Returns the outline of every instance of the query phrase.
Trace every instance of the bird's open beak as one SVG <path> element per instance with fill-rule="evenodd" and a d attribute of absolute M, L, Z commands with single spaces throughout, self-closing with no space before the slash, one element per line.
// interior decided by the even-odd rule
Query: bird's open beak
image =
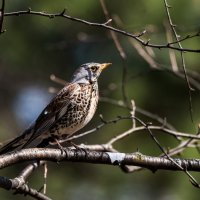
<path fill-rule="evenodd" d="M 113 63 L 104 63 L 100 65 L 100 69 L 102 70 L 106 68 L 112 64 Z"/>

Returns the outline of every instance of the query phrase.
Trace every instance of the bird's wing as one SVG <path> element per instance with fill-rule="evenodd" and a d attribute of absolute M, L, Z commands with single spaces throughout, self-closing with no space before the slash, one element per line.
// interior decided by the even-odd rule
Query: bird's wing
<path fill-rule="evenodd" d="M 80 88 L 79 84 L 75 83 L 70 83 L 63 88 L 51 101 L 41 113 L 34 123 L 19 136 L 15 138 L 0 148 L 0 154 L 15 150 L 16 149 L 20 149 L 28 146 L 31 142 L 37 138 L 38 138 L 44 134 L 66 113 L 69 108 L 69 107 L 74 106 L 71 104 L 71 100 L 73 97 L 74 93 L 81 89 Z"/>
<path fill-rule="evenodd" d="M 80 90 L 80 88 L 79 84 L 75 83 L 71 83 L 73 84 L 69 84 L 62 89 L 51 101 L 41 113 L 37 119 L 36 120 L 33 127 L 33 136 L 31 137 L 38 137 L 42 134 L 46 132 L 66 113 L 69 108 L 69 107 L 74 106 L 71 104 L 71 100 L 76 92 L 78 91 L 76 90 Z"/>

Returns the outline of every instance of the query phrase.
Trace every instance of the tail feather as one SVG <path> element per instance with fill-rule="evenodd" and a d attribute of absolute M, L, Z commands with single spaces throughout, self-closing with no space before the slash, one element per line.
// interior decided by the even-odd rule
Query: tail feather
<path fill-rule="evenodd" d="M 0 155 L 10 152 L 15 150 L 20 149 L 24 146 L 29 138 L 30 138 L 31 134 L 31 129 L 27 129 L 26 131 L 19 136 L 15 138 L 6 144 L 1 147 L 0 150 Z"/>

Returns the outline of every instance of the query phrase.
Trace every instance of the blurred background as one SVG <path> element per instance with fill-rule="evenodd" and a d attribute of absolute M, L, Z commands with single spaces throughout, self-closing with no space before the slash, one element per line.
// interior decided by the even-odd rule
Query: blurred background
<path fill-rule="evenodd" d="M 119 100 L 123 99 L 121 90 L 123 63 L 107 30 L 82 24 L 62 18 L 49 19 L 44 17 L 27 15 L 18 17 L 17 16 L 5 17 L 3 27 L 7 31 L 0 36 L 0 141 L 4 141 L 21 133 L 38 115 L 54 94 L 49 93 L 49 87 L 61 88 L 62 86 L 50 81 L 51 74 L 68 81 L 75 69 L 83 63 L 92 62 L 113 62 L 112 66 L 103 72 L 99 80 L 100 96 Z M 199 199 L 199 190 L 192 186 L 183 172 L 158 171 L 154 174 L 147 170 L 130 174 L 123 173 L 118 167 L 76 163 L 48 163 L 47 194 L 54 199 L 86 200 L 91 199 L 96 200 L 105 199 L 128 200 L 137 199 L 144 200 L 148 199 L 173 200 Z M 127 57 L 125 64 L 127 68 L 127 79 L 126 90 L 129 101 L 134 98 L 136 105 L 160 116 L 167 119 L 177 130 L 188 133 L 196 133 L 200 118 L 200 97 L 198 89 L 192 92 L 193 114 L 193 123 L 190 116 L 187 83 L 183 80 L 165 71 L 152 70 L 149 65 L 137 52 L 127 37 L 121 35 L 117 35 Z M 167 19 L 164 5 L 164 1 L 143 0 L 139 1 L 125 0 L 127 1 L 111 0 L 105 2 L 112 18 L 116 21 L 119 27 L 132 33 L 136 33 L 146 29 L 147 33 L 144 38 L 151 38 L 151 42 L 157 44 L 166 44 L 166 31 L 164 25 Z M 103 23 L 106 21 L 99 1 L 87 0 L 44 0 L 40 1 L 28 0 L 22 0 L 18 1 L 6 0 L 5 12 L 25 10 L 29 7 L 33 10 L 54 13 L 60 12 L 66 7 L 66 14 L 93 22 Z M 170 10 L 172 18 L 177 27 L 178 33 L 183 36 L 200 32 L 200 1 L 196 0 L 168 1 L 172 7 Z M 146 131 L 133 135 L 115 144 L 115 148 L 124 152 L 133 152 L 138 150 L 144 154 L 157 156 L 161 153 Z M 127 120 L 114 124 L 109 124 L 98 131 L 79 140 L 74 143 L 97 144 L 104 143 L 116 135 L 130 128 L 132 122 Z M 91 129 L 100 124 L 99 114 L 102 114 L 107 121 L 120 116 L 130 115 L 128 110 L 105 102 L 100 102 L 95 117 L 82 131 Z M 150 49 L 156 61 L 167 69 L 171 69 L 168 50 Z M 199 72 L 199 54 L 185 52 L 186 66 L 189 70 Z M 38 190 L 44 183 L 42 168 L 33 173 L 28 183 Z M 1 176 L 15 177 L 25 165 L 25 163 L 1 170 Z M 163 147 L 173 147 L 177 144 L 174 138 L 159 133 L 156 135 Z M 198 37 L 182 42 L 183 47 L 200 49 L 200 41 Z M 199 158 L 198 152 L 194 149 L 187 149 L 181 156 L 185 158 Z M 13 199 L 13 194 L 0 188 L 0 195 L 3 200 Z M 156 122 L 137 113 L 137 116 L 147 122 Z M 180 53 L 176 51 L 178 65 L 181 67 Z M 32 199 L 18 194 L 14 199 Z M 199 173 L 192 174 L 200 181 Z"/>

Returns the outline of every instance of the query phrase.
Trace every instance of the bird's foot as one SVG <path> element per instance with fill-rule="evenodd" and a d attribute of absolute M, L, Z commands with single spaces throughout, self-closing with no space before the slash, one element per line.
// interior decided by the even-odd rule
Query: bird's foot
<path fill-rule="evenodd" d="M 71 141 L 69 142 L 75 149 L 80 150 L 85 152 L 85 154 L 87 154 L 87 150 L 82 147 L 81 147 L 77 145 Z"/>

